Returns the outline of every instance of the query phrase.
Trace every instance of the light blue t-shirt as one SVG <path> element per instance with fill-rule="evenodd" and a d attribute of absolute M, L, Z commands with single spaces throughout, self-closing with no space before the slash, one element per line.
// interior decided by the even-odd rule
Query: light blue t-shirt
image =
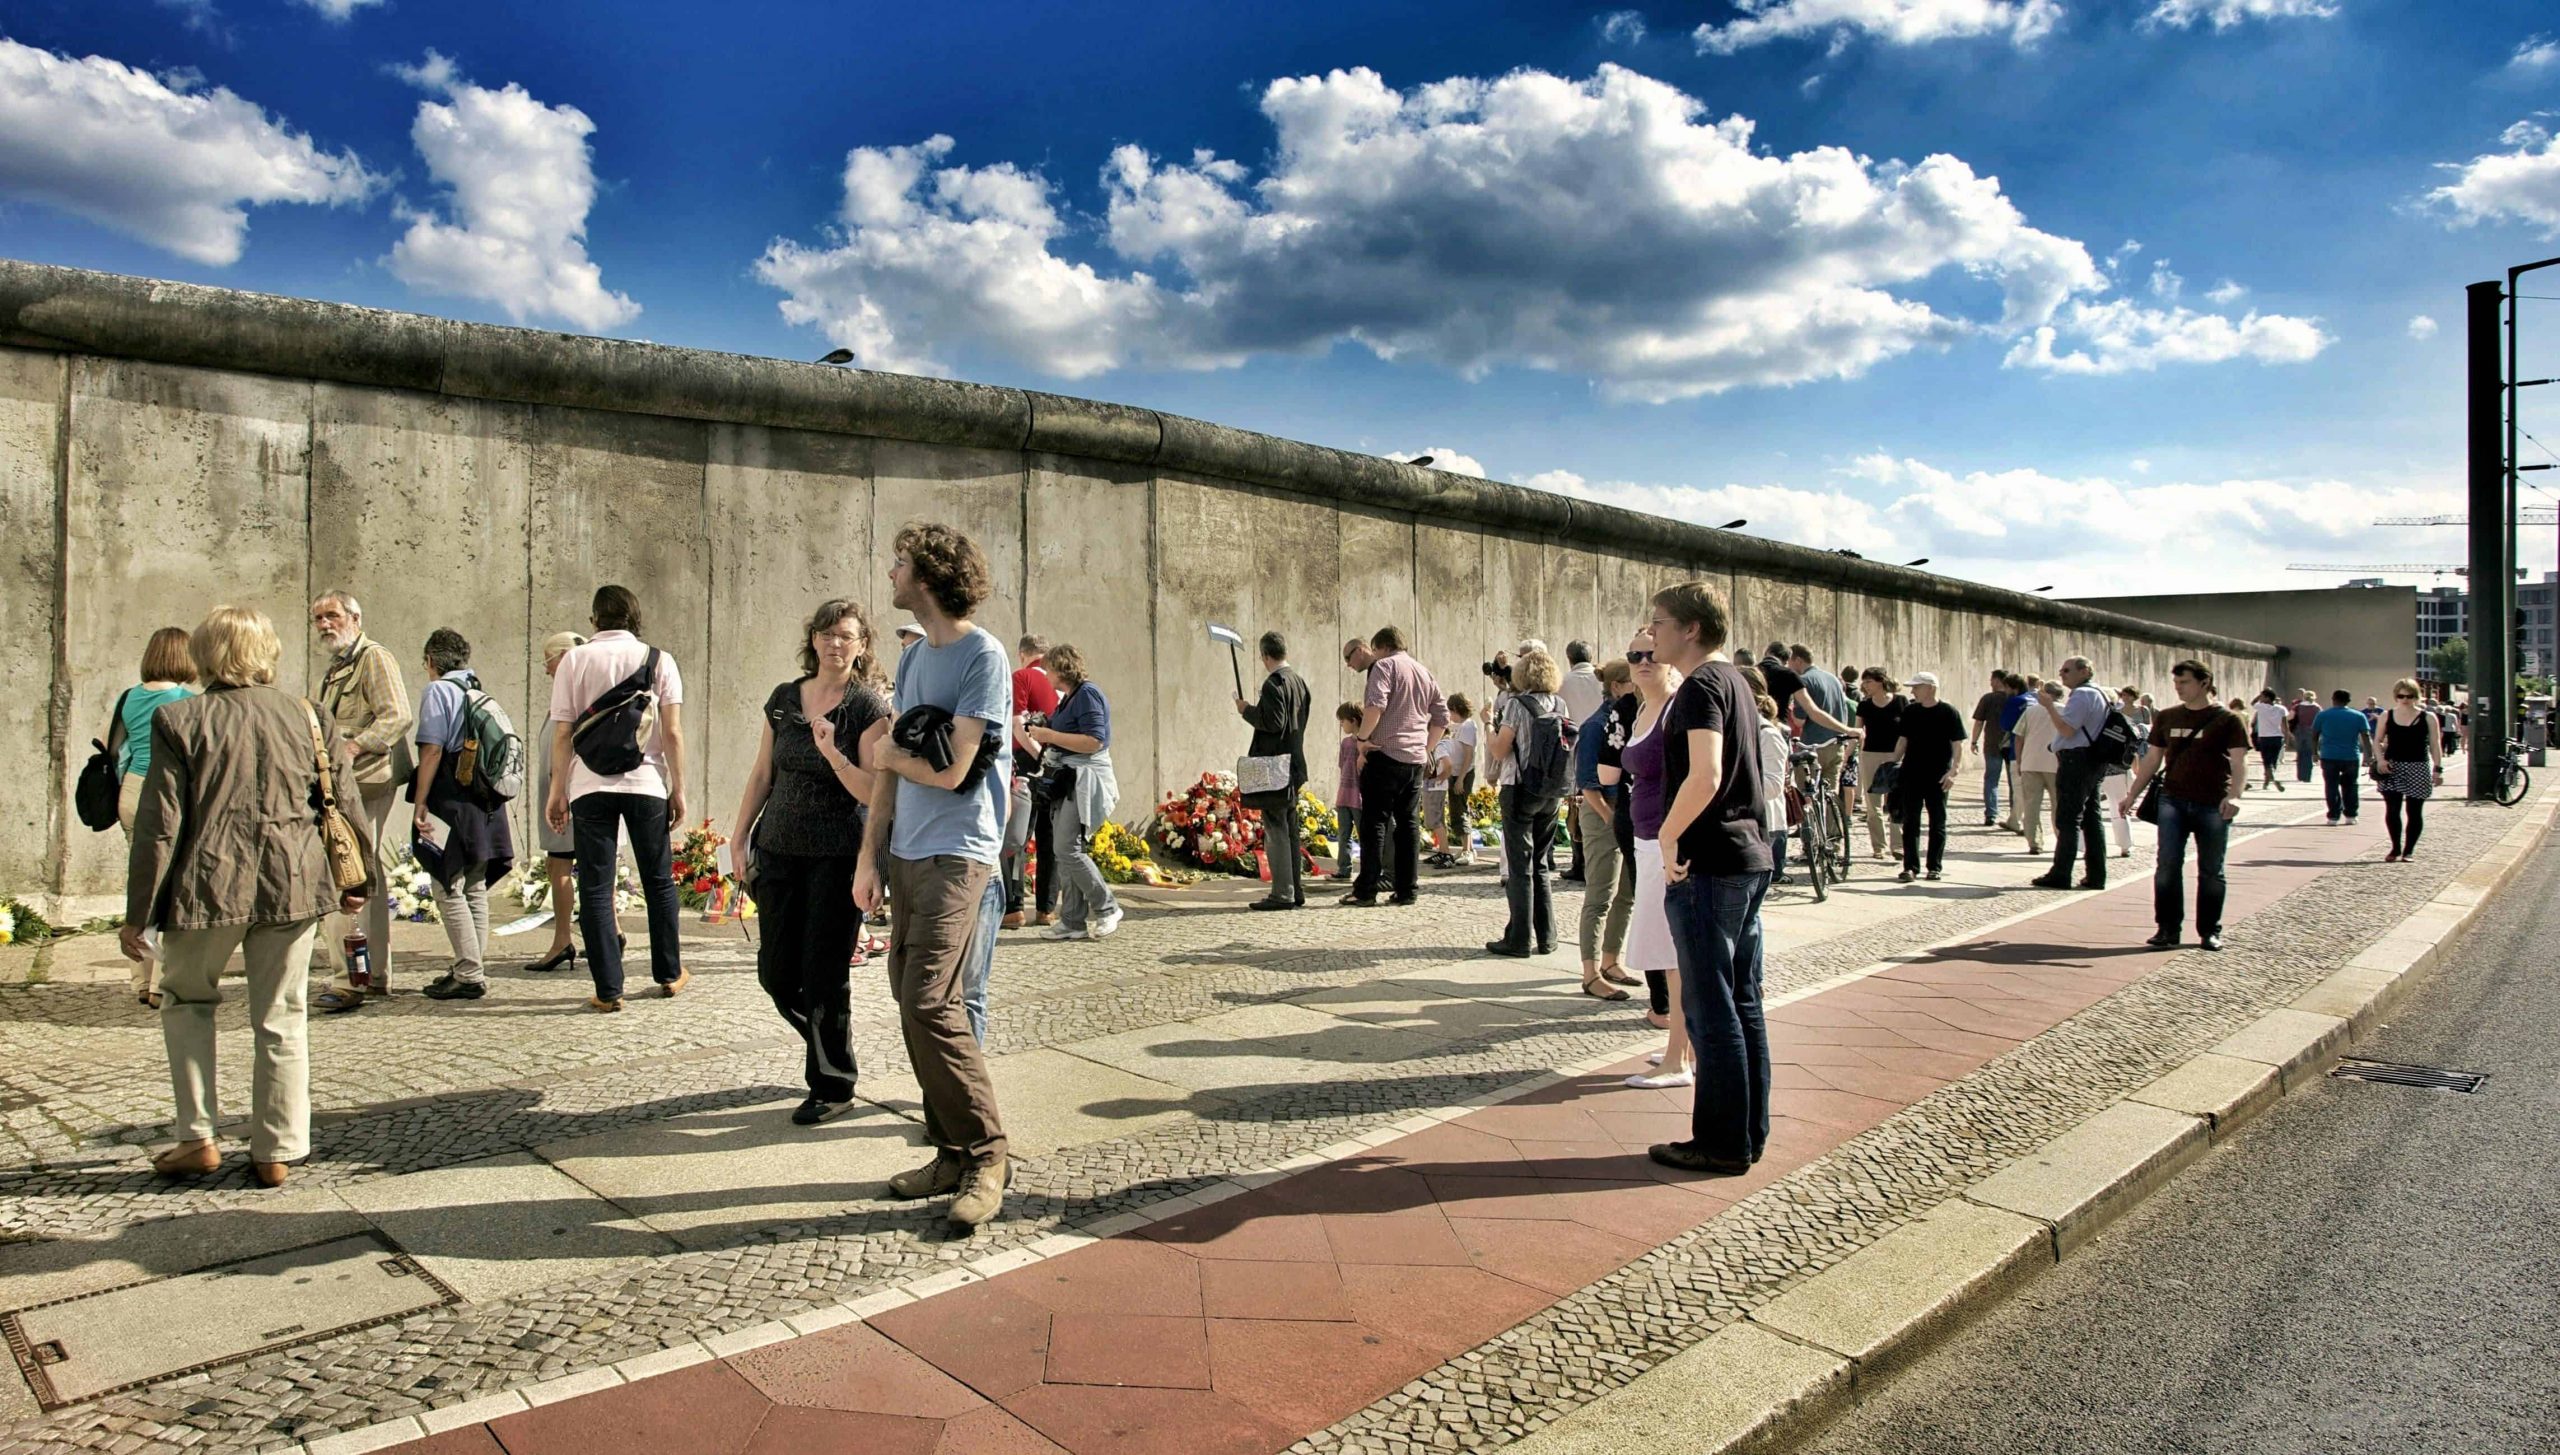
<path fill-rule="evenodd" d="M 197 690 L 194 686 L 178 685 L 161 689 L 152 689 L 136 685 L 123 698 L 121 723 L 123 734 L 119 744 L 120 772 L 127 776 L 146 776 L 149 768 L 153 717 L 162 705 L 196 695 Z"/>
<path fill-rule="evenodd" d="M 2313 727 L 2319 738 L 2321 759 L 2355 762 L 2362 756 L 2361 741 L 2370 731 L 2370 723 L 2364 713 L 2352 707 L 2332 706 L 2320 712 L 2314 720 Z"/>
<path fill-rule="evenodd" d="M 973 627 L 965 636 L 945 647 L 921 638 L 903 652 L 896 669 L 893 706 L 899 716 L 920 705 L 940 706 L 956 717 L 974 717 L 993 725 L 999 737 L 991 764 L 975 791 L 964 795 L 899 778 L 890 852 L 912 862 L 949 854 L 993 865 L 1000 857 L 1005 800 L 1010 790 L 1007 770 L 1012 695 L 1010 666 L 1003 646 L 985 629 Z"/>
<path fill-rule="evenodd" d="M 419 747 L 436 746 L 451 752 L 459 751 L 462 743 L 468 693 L 480 690 L 476 674 L 466 667 L 446 674 L 430 684 L 423 692 L 417 718 L 415 740 Z"/>

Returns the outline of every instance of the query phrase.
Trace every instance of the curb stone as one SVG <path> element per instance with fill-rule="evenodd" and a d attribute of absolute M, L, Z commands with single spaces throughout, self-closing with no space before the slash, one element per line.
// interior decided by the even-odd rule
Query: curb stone
<path fill-rule="evenodd" d="M 1993 1306 L 2158 1186 L 2205 1149 L 2300 1085 L 2325 1073 L 2346 1045 L 2375 1025 L 2421 974 L 2444 963 L 2451 944 L 2522 869 L 2560 811 L 2560 793 L 2545 791 L 2492 847 L 2439 893 L 2334 974 L 2229 1038 L 2002 1170 L 1625 1385 L 1506 1448 L 1520 1455 L 1622 1455 L 1625 1450 L 1672 1446 L 1701 1455 L 1732 1455 L 1801 1443 L 1970 1316 Z M 2022 1253 L 2001 1258 L 1992 1225 L 1957 1234 L 1960 1207 L 2036 1229 Z"/>

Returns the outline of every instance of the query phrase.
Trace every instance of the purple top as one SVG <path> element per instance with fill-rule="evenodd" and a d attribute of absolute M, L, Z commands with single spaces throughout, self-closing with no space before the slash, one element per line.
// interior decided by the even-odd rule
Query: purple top
<path fill-rule="evenodd" d="M 1632 825 L 1637 839 L 1652 840 L 1657 839 L 1668 811 L 1667 776 L 1665 757 L 1666 743 L 1661 730 L 1660 716 L 1640 737 L 1628 742 L 1621 751 L 1621 765 L 1630 783 L 1629 801 Z"/>
<path fill-rule="evenodd" d="M 1338 808 L 1356 810 L 1362 808 L 1362 799 L 1358 783 L 1359 762 L 1357 737 L 1346 732 L 1341 738 L 1338 756 L 1338 778 L 1335 804 Z"/>

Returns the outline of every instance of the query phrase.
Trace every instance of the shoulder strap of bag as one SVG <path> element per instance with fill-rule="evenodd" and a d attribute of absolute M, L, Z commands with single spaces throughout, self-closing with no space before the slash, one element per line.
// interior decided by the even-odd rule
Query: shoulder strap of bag
<path fill-rule="evenodd" d="M 125 736 L 124 709 L 135 687 L 129 687 L 119 694 L 111 713 L 110 725 L 104 745 L 111 754 L 117 751 L 120 740 Z"/>
<path fill-rule="evenodd" d="M 301 699 L 310 733 L 322 796 L 324 813 L 336 811 L 332 770 L 315 707 L 309 699 Z"/>

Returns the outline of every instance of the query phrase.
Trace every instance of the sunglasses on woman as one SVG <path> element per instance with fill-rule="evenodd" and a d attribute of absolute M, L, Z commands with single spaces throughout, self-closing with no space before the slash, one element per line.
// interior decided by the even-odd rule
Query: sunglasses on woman
<path fill-rule="evenodd" d="M 1631 665 L 1638 665 L 1650 663 L 1655 660 L 1655 652 L 1647 650 L 1627 651 L 1625 658 Z"/>

